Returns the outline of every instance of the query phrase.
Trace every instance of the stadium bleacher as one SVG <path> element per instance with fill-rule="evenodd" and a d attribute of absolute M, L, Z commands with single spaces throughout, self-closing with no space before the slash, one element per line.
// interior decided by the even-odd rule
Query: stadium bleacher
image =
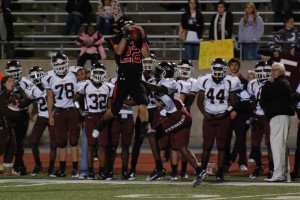
<path fill-rule="evenodd" d="M 18 57 L 22 58 L 33 57 L 43 58 L 47 57 L 49 51 L 60 51 L 68 53 L 71 56 L 77 56 L 79 52 L 80 48 L 74 44 L 73 40 L 77 36 L 73 35 L 65 36 L 61 34 L 66 20 L 67 14 L 64 9 L 66 1 L 60 0 L 53 1 L 41 0 L 19 0 L 12 1 L 12 5 L 19 5 L 17 10 L 12 9 L 12 13 L 16 20 L 14 24 L 16 39 L 15 43 Z M 176 0 L 170 1 L 129 0 L 119 0 L 122 9 L 124 13 L 134 19 L 137 24 L 143 26 L 150 40 L 152 50 L 155 50 L 160 57 L 173 58 L 181 58 L 183 49 L 178 36 L 178 27 L 180 20 L 180 16 L 184 11 L 169 11 L 159 5 L 162 3 L 186 3 L 187 1 Z M 262 42 L 263 47 L 272 35 L 272 27 L 275 25 L 283 25 L 280 23 L 275 23 L 272 21 L 273 17 L 273 12 L 270 5 L 270 0 L 265 0 L 259 1 L 253 0 L 254 3 L 261 3 L 259 14 L 263 17 L 265 25 L 265 33 Z M 227 0 L 234 15 L 234 33 L 237 33 L 238 23 L 244 12 L 244 4 L 249 1 L 241 0 Z M 214 3 L 219 2 L 215 0 L 204 0 L 199 2 L 206 5 L 206 10 L 202 11 L 205 21 L 204 41 L 207 39 L 210 18 L 215 13 L 214 8 Z M 98 1 L 91 0 L 94 13 L 97 11 Z M 108 59 L 113 58 L 109 51 L 108 53 Z M 296 11 L 293 13 L 299 16 L 300 12 Z M 96 15 L 94 14 L 94 25 L 96 21 Z"/>

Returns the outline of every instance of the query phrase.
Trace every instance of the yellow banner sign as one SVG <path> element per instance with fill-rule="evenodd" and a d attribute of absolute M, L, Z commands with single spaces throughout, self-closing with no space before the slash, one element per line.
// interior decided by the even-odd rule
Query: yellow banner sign
<path fill-rule="evenodd" d="M 224 40 L 206 41 L 200 42 L 199 60 L 198 65 L 199 69 L 209 69 L 212 61 L 217 58 L 222 58 L 226 60 L 227 61 L 232 58 L 234 57 L 234 53 L 233 40 L 231 39 L 226 39 Z"/>

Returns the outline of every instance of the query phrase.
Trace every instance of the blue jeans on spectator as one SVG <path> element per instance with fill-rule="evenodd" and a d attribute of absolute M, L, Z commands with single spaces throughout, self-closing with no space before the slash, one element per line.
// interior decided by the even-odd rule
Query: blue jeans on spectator
<path fill-rule="evenodd" d="M 82 149 L 81 153 L 80 168 L 80 174 L 81 174 L 84 175 L 82 174 L 88 175 L 89 171 L 88 172 L 87 156 L 87 151 L 88 147 L 86 133 L 85 127 L 83 125 L 82 130 Z"/>
<path fill-rule="evenodd" d="M 82 20 L 83 22 L 84 16 L 79 12 L 75 12 L 77 11 L 70 13 L 69 13 L 66 23 L 65 29 L 63 34 L 65 35 L 69 35 L 71 33 L 72 29 L 73 26 L 74 34 L 77 35 L 79 34 L 79 30 L 81 25 Z"/>
<path fill-rule="evenodd" d="M 188 60 L 198 60 L 199 56 L 199 44 L 195 44 L 187 43 L 183 46 L 185 46 L 186 58 Z"/>
<path fill-rule="evenodd" d="M 107 35 L 111 34 L 111 27 L 114 22 L 114 20 L 113 16 L 108 16 L 104 18 L 99 16 L 97 19 L 96 27 L 99 32 L 105 35 Z"/>
<path fill-rule="evenodd" d="M 243 60 L 259 60 L 261 59 L 261 55 L 257 54 L 259 48 L 259 44 L 255 43 L 248 44 L 248 43 L 246 44 L 242 44 L 242 54 Z"/>

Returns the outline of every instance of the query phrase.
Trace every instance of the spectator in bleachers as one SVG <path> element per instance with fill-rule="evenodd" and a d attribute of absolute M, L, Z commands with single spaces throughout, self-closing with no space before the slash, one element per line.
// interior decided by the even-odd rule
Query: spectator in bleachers
<path fill-rule="evenodd" d="M 292 13 L 292 0 L 271 0 L 272 5 L 272 9 L 274 12 L 274 22 L 281 22 L 285 15 L 291 15 Z M 281 29 L 281 26 L 274 26 L 274 31 L 277 31 Z"/>
<path fill-rule="evenodd" d="M 118 0 L 99 0 L 98 5 L 98 15 L 97 22 L 96 26 L 98 31 L 105 35 L 112 34 L 112 26 L 123 14 L 119 3 Z"/>
<path fill-rule="evenodd" d="M 210 24 L 209 40 L 215 40 L 228 39 L 232 38 L 233 22 L 233 14 L 228 9 L 228 4 L 224 2 L 226 1 L 220 0 L 216 5 L 216 9 L 217 13 L 212 16 Z"/>
<path fill-rule="evenodd" d="M 293 56 L 297 55 L 296 54 L 296 49 L 299 44 L 300 40 L 300 36 L 298 31 L 295 27 L 295 23 L 294 19 L 292 15 L 286 15 L 284 19 L 284 28 L 278 31 L 272 40 L 268 42 L 269 47 L 275 58 L 277 58 L 282 54 L 289 54 Z M 287 42 L 288 43 L 283 43 L 283 42 Z"/>
<path fill-rule="evenodd" d="M 241 44 L 242 56 L 243 60 L 259 60 L 263 59 L 266 60 L 269 58 L 258 54 L 259 44 L 259 42 L 264 33 L 264 24 L 262 19 L 258 14 L 255 5 L 252 3 L 247 3 L 245 8 L 245 12 L 244 17 L 242 17 L 239 24 L 238 35 L 238 40 Z"/>
<path fill-rule="evenodd" d="M 10 7 L 10 0 L 4 0 L 3 3 L 4 4 L 4 8 L 5 8 L 9 9 Z"/>
<path fill-rule="evenodd" d="M 10 42 L 13 41 L 15 39 L 13 23 L 13 17 L 10 11 L 6 8 L 5 7 L 4 0 L 0 0 L 0 39 L 1 43 L 4 43 L 4 48 L 6 52 L 7 56 L 7 59 L 12 59 L 15 57 L 15 53 L 14 44 Z M 1 51 L 0 53 L 0 58 L 1 56 Z"/>
<path fill-rule="evenodd" d="M 204 19 L 199 7 L 199 2 L 195 0 L 189 0 L 188 3 L 188 7 L 185 13 L 182 14 L 181 19 L 181 26 L 186 34 L 185 38 L 181 38 L 185 43 L 186 59 L 189 60 L 198 60 L 199 54 L 199 43 L 201 39 L 202 41 L 202 36 L 204 25 Z"/>
<path fill-rule="evenodd" d="M 73 28 L 75 36 L 76 35 L 78 35 L 80 27 L 82 23 L 90 23 L 90 16 L 92 12 L 92 7 L 89 1 L 90 0 L 68 0 L 66 4 L 65 11 L 69 13 L 66 23 L 65 29 L 63 33 L 63 35 L 67 35 L 71 34 L 72 28 Z"/>
<path fill-rule="evenodd" d="M 75 41 L 76 44 L 83 47 L 82 48 L 79 57 L 77 61 L 77 66 L 81 66 L 83 67 L 87 60 L 91 60 L 91 66 L 94 64 L 98 63 L 98 59 L 105 60 L 106 58 L 106 54 L 104 49 L 102 45 L 105 41 L 103 35 L 97 31 L 95 31 L 95 27 L 92 25 L 83 25 L 84 32 L 77 37 Z"/>

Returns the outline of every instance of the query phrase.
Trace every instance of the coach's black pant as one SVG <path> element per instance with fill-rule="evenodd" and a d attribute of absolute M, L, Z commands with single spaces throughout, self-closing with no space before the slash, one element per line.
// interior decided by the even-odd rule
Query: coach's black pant
<path fill-rule="evenodd" d="M 247 124 L 247 120 L 249 119 L 249 116 L 245 114 L 241 114 L 243 115 L 239 115 L 232 121 L 230 126 L 228 130 L 228 137 L 226 141 L 226 165 L 229 165 L 230 161 L 234 162 L 238 154 L 239 154 L 239 162 L 238 160 L 239 165 L 246 165 L 247 163 L 247 150 L 246 146 L 247 132 L 249 128 L 249 124 Z M 230 154 L 231 148 L 231 142 L 232 138 L 233 132 L 234 131 L 236 136 L 236 140 L 232 151 Z"/>
<path fill-rule="evenodd" d="M 20 167 L 21 168 L 25 168 L 24 159 L 23 161 L 24 151 L 24 139 L 25 139 L 29 124 L 29 117 L 28 113 L 24 111 L 24 114 L 21 115 L 23 115 L 22 120 L 20 120 L 14 128 L 14 130 L 16 138 L 16 145 L 17 151 L 16 151 L 14 167 L 15 169 Z"/>

